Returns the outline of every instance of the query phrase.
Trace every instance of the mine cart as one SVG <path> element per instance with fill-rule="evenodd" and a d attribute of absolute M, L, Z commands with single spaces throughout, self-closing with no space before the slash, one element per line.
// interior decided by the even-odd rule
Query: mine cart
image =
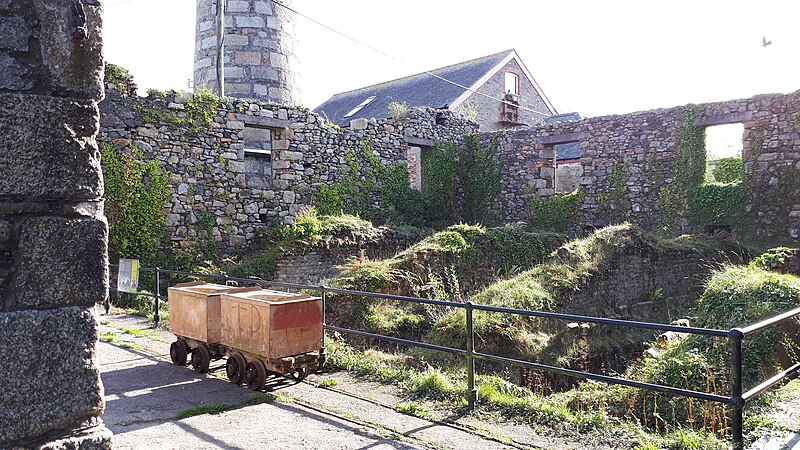
<path fill-rule="evenodd" d="M 235 384 L 246 383 L 251 389 L 260 390 L 264 388 L 267 376 L 271 373 L 290 377 L 299 382 L 318 366 L 322 341 L 322 305 L 321 298 L 263 289 L 258 287 L 240 288 L 197 282 L 179 284 L 169 289 L 169 304 L 170 330 L 177 338 L 170 347 L 170 355 L 174 364 L 185 365 L 190 354 L 190 363 L 197 372 L 208 372 L 211 360 L 227 356 L 226 369 L 229 380 Z"/>
<path fill-rule="evenodd" d="M 245 382 L 251 389 L 262 390 L 269 372 L 288 376 L 300 381 L 317 367 L 323 335 L 321 298 L 269 290 L 245 292 L 231 292 L 220 295 L 221 311 L 221 346 L 228 357 L 226 371 L 230 380 L 235 383 Z"/>

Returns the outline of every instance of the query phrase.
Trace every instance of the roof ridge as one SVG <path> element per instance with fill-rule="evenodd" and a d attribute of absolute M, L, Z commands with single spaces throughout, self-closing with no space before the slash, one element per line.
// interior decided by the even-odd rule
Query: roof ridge
<path fill-rule="evenodd" d="M 342 95 L 351 93 L 397 82 L 419 76 L 428 74 L 428 72 L 436 73 L 438 71 L 443 71 L 457 66 L 475 62 L 481 60 L 487 59 L 501 55 L 506 55 L 516 51 L 512 48 L 507 50 L 483 56 L 437 68 L 405 76 L 358 88 L 333 94 L 329 99 Z"/>

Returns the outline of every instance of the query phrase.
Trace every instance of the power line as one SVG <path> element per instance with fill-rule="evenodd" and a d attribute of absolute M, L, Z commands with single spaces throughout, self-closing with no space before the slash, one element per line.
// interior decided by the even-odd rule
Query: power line
<path fill-rule="evenodd" d="M 402 64 L 408 64 L 407 62 L 400 59 L 370 45 L 333 28 L 288 6 L 276 0 L 272 1 L 281 7 L 302 17 L 347 39 L 357 44 L 367 48 L 390 59 Z M 538 111 L 515 104 L 506 100 L 494 97 L 485 93 L 474 90 L 469 87 L 463 85 L 445 78 L 430 71 L 424 69 L 424 73 L 440 80 L 471 92 L 499 102 L 508 105 L 516 107 L 522 110 L 538 114 L 548 118 L 551 114 Z"/>
<path fill-rule="evenodd" d="M 111 7 L 125 4 L 133 2 L 138 0 L 127 0 L 116 3 L 110 4 L 106 4 L 105 7 Z"/>

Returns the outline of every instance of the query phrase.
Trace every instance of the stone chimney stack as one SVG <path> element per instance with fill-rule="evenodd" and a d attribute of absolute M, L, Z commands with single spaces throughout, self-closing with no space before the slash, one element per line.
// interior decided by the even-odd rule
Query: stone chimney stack
<path fill-rule="evenodd" d="M 293 104 L 297 102 L 292 67 L 294 56 L 293 40 L 294 34 L 293 23 L 294 13 L 270 0 L 227 0 L 224 4 L 224 20 L 225 28 L 223 44 L 224 64 L 224 95 L 232 97 L 252 99 L 281 104 Z M 217 59 L 219 22 L 217 2 L 222 0 L 197 0 L 197 17 L 195 51 L 194 84 L 196 88 L 206 88 L 218 94 L 217 77 Z M 280 3 L 291 7 L 291 0 L 284 0 Z"/>

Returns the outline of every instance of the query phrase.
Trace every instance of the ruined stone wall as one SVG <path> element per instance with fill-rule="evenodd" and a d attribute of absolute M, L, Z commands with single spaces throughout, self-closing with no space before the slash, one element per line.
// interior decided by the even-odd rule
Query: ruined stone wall
<path fill-rule="evenodd" d="M 270 279 L 275 281 L 306 284 L 318 284 L 326 280 L 338 277 L 340 273 L 338 266 L 344 265 L 353 259 L 362 257 L 374 260 L 378 260 L 392 257 L 400 251 L 418 242 L 421 236 L 395 235 L 387 232 L 374 242 L 364 242 L 356 244 L 338 245 L 328 247 L 316 246 L 309 248 L 296 248 L 285 252 L 278 257 L 275 276 Z"/>
<path fill-rule="evenodd" d="M 527 199 L 532 195 L 546 197 L 553 194 L 551 162 L 554 144 L 579 141 L 581 150 L 581 167 L 580 184 L 587 194 L 582 209 L 582 225 L 601 226 L 628 220 L 648 228 L 657 227 L 662 212 L 659 203 L 659 196 L 663 187 L 671 184 L 675 171 L 675 147 L 677 132 L 685 124 L 685 106 L 600 117 L 500 133 L 499 153 L 504 165 L 501 197 L 508 220 L 527 219 Z M 745 208 L 756 233 L 797 242 L 800 225 L 800 91 L 788 95 L 772 94 L 731 101 L 694 105 L 697 127 L 729 123 L 744 123 L 745 184 L 748 190 L 748 203 Z M 487 142 L 495 135 L 487 133 L 481 136 Z"/>
<path fill-rule="evenodd" d="M 51 1 L 0 1 L 0 183 L 0 352 L 5 360 L 0 369 L 0 448 L 75 449 L 111 448 L 111 435 L 99 418 L 105 408 L 96 360 L 97 323 L 92 309 L 107 296 L 107 229 L 102 203 L 103 186 L 98 153 L 94 138 L 98 128 L 97 100 L 102 97 L 101 7 L 98 1 L 55 0 Z"/>
<path fill-rule="evenodd" d="M 180 99 L 168 98 L 164 100 L 128 98 L 110 89 L 102 105 L 100 140 L 122 151 L 133 145 L 143 151 L 143 159 L 157 159 L 163 171 L 169 174 L 172 197 L 167 206 L 167 223 L 173 239 L 194 241 L 208 235 L 222 244 L 224 250 L 250 243 L 260 229 L 276 224 L 293 222 L 294 216 L 313 203 L 313 194 L 321 184 L 336 183 L 348 171 L 347 156 L 360 151 L 366 141 L 383 164 L 405 162 L 408 148 L 417 145 L 433 146 L 435 140 L 460 140 L 466 132 L 476 132 L 476 124 L 457 118 L 456 114 L 429 109 L 411 111 L 403 120 L 356 120 L 351 127 L 343 129 L 329 125 L 319 116 L 305 109 L 237 100 L 224 103 L 217 108 L 210 129 L 195 130 L 185 126 L 175 126 L 174 117 L 184 117 L 186 113 Z M 253 127 L 269 129 L 271 133 L 271 154 L 254 154 L 246 152 L 243 137 L 245 130 Z"/>

